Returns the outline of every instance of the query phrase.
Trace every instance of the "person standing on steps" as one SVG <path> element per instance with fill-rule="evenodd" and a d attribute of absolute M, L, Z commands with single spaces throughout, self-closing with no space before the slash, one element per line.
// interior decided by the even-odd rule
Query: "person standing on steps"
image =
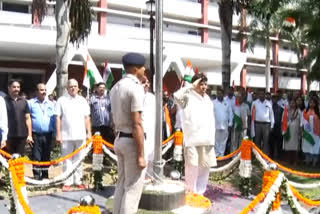
<path fill-rule="evenodd" d="M 122 57 L 122 62 L 127 74 L 118 82 L 114 85 L 110 93 L 112 115 L 115 127 L 117 133 L 114 145 L 114 150 L 117 156 L 118 180 L 114 195 L 114 201 L 113 214 L 132 214 L 137 213 L 139 203 L 142 193 L 146 170 L 146 162 L 144 149 L 145 135 L 143 126 L 142 115 L 144 108 L 144 102 L 145 94 L 144 89 L 141 83 L 143 79 L 145 70 L 145 59 L 143 55 L 136 53 L 128 53 Z"/>
<path fill-rule="evenodd" d="M 184 151 L 185 167 L 185 180 L 188 191 L 203 194 L 206 190 L 209 178 L 210 167 L 216 166 L 215 146 L 215 126 L 214 107 L 210 98 L 206 93 L 207 87 L 207 77 L 203 74 L 195 74 L 192 79 L 192 85 L 189 85 L 181 89 L 174 93 L 175 102 L 177 103 L 182 110 L 183 117 L 182 124 L 182 128 L 184 132 L 184 143 L 185 147 Z"/>

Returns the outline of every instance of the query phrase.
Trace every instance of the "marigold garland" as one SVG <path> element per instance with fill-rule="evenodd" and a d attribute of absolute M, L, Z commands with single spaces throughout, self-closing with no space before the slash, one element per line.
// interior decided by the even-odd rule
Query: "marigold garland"
<path fill-rule="evenodd" d="M 278 192 L 275 200 L 272 205 L 272 211 L 276 211 L 280 209 L 281 205 L 281 191 L 280 193 L 281 190 L 278 191 L 280 192 Z"/>
<path fill-rule="evenodd" d="M 175 135 L 175 140 L 174 144 L 177 146 L 182 146 L 183 144 L 183 135 L 184 137 L 183 132 L 179 131 L 176 131 L 174 135 Z"/>
<path fill-rule="evenodd" d="M 175 134 L 172 134 L 172 135 L 162 142 L 162 146 L 164 146 L 165 145 L 175 137 L 176 137 Z M 102 140 L 102 143 L 108 147 L 109 148 L 114 149 L 114 145 L 109 142 L 108 142 L 104 140 Z"/>
<path fill-rule="evenodd" d="M 294 196 L 305 204 L 311 206 L 320 206 L 320 201 L 315 201 L 307 198 L 302 195 L 298 190 L 293 187 L 294 186 L 289 185 L 290 188 Z"/>
<path fill-rule="evenodd" d="M 193 207 L 208 209 L 211 208 L 212 205 L 210 200 L 204 196 L 202 195 L 190 192 L 191 193 L 187 193 L 186 198 L 186 205 Z"/>
<path fill-rule="evenodd" d="M 273 163 L 277 164 L 278 167 L 284 171 L 288 172 L 289 173 L 305 177 L 316 178 L 320 178 L 320 173 L 309 173 L 293 170 L 282 165 L 275 161 L 270 158 L 265 154 L 253 143 L 252 144 L 253 148 L 265 159 L 270 162 Z"/>
<path fill-rule="evenodd" d="M 69 210 L 67 214 L 75 214 L 79 213 L 84 214 L 101 214 L 101 212 L 99 206 L 76 206 L 78 207 L 74 207 Z"/>
<path fill-rule="evenodd" d="M 109 148 L 114 149 L 114 145 L 102 139 L 102 143 L 108 147 Z"/>
<path fill-rule="evenodd" d="M 266 196 L 275 182 L 278 177 L 280 172 L 278 171 L 267 171 L 264 173 L 263 182 L 263 186 L 262 190 L 256 197 L 247 207 L 242 210 L 240 214 L 247 214 L 253 210 L 261 201 L 265 199 Z"/>
<path fill-rule="evenodd" d="M 11 159 L 11 154 L 10 154 L 5 151 L 1 149 L 0 150 L 0 154 L 7 158 L 7 159 Z"/>
<path fill-rule="evenodd" d="M 23 161 L 22 158 L 18 158 L 20 159 L 13 160 L 9 160 L 9 169 L 11 173 L 12 177 L 12 180 L 14 188 L 16 191 L 17 197 L 25 213 L 26 214 L 34 214 L 33 212 L 25 200 L 23 195 L 21 191 L 22 184 L 19 182 L 21 182 L 17 175 L 15 164 L 16 164 L 21 161 Z M 20 170 L 19 168 L 18 170 Z"/>
<path fill-rule="evenodd" d="M 225 156 L 219 157 L 218 156 L 217 161 L 220 161 L 229 159 L 236 155 L 240 152 L 240 148 L 237 149 L 237 150 Z"/>
<path fill-rule="evenodd" d="M 42 166 L 46 166 L 55 165 L 66 160 L 71 158 L 76 155 L 82 150 L 88 146 L 91 143 L 92 139 L 88 139 L 90 140 L 87 140 L 86 144 L 83 145 L 77 149 L 73 152 L 65 156 L 55 160 L 42 162 L 36 161 L 34 161 L 26 160 L 25 163 L 35 165 Z"/>
<path fill-rule="evenodd" d="M 13 172 L 14 172 L 17 177 L 17 182 L 20 184 L 18 185 L 24 186 L 26 185 L 24 175 L 25 177 L 24 169 L 25 171 L 24 165 L 24 161 L 25 163 L 26 158 L 19 158 L 15 159 L 10 159 L 9 162 L 9 166 Z"/>
<path fill-rule="evenodd" d="M 93 153 L 96 154 L 101 154 L 103 153 L 102 142 L 102 137 L 100 135 L 96 135 L 92 137 L 93 147 Z"/>
<path fill-rule="evenodd" d="M 241 159 L 244 160 L 251 160 L 252 156 L 251 150 L 252 146 L 252 142 L 249 140 L 243 140 L 240 148 L 241 152 Z"/>

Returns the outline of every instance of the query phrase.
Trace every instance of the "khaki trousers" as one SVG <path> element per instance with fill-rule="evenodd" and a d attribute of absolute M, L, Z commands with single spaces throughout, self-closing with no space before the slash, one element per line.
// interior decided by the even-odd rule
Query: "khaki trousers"
<path fill-rule="evenodd" d="M 138 167 L 137 162 L 137 149 L 136 144 L 132 138 L 120 137 L 122 138 L 117 137 L 115 140 L 115 146 L 114 150 L 116 154 L 118 159 L 117 163 L 118 171 L 118 180 L 115 191 L 114 198 L 114 205 L 113 214 L 133 214 L 137 213 L 138 207 L 142 192 L 143 188 L 144 181 L 146 169 L 142 170 Z"/>

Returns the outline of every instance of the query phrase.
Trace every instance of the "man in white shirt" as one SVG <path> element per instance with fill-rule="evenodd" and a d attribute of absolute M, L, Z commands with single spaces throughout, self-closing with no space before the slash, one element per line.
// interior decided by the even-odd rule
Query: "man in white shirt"
<path fill-rule="evenodd" d="M 273 129 L 274 123 L 274 116 L 273 112 L 272 105 L 270 102 L 265 99 L 265 94 L 264 90 L 260 90 L 258 94 L 259 99 L 253 102 L 252 107 L 251 113 L 252 115 L 252 121 L 254 125 L 253 129 L 251 130 L 252 134 L 252 137 L 256 137 L 254 139 L 256 145 L 260 148 L 268 155 L 269 155 L 270 151 L 269 138 L 272 127 Z"/>
<path fill-rule="evenodd" d="M 1 148 L 5 147 L 7 138 L 8 130 L 8 124 L 7 111 L 5 101 L 3 98 L 3 97 L 0 96 L 0 136 Z"/>
<path fill-rule="evenodd" d="M 57 129 L 56 127 L 57 134 L 56 138 L 57 142 L 62 144 L 62 156 L 65 156 L 73 152 L 85 143 L 86 139 L 91 139 L 90 108 L 85 98 L 78 95 L 79 88 L 78 83 L 75 79 L 68 80 L 67 88 L 68 94 L 59 98 L 57 102 L 56 109 L 57 120 L 56 123 Z M 78 167 L 73 175 L 65 181 L 65 185 L 63 187 L 63 191 L 71 191 L 71 185 L 75 184 L 80 189 L 85 189 L 85 187 L 82 183 L 82 166 Z M 80 152 L 72 158 L 67 160 L 64 165 L 64 171 L 70 170 L 73 164 L 78 160 L 80 156 Z"/>
<path fill-rule="evenodd" d="M 183 111 L 182 128 L 184 132 L 184 140 L 185 148 L 184 152 L 185 160 L 185 180 L 188 191 L 194 192 L 202 195 L 205 192 L 209 177 L 210 167 L 216 166 L 216 161 L 214 145 L 215 145 L 214 127 L 215 121 L 214 115 L 212 109 L 214 108 L 209 97 L 205 92 L 207 88 L 207 77 L 203 74 L 195 74 L 192 80 L 192 84 L 178 90 L 174 95 L 175 101 Z"/>
<path fill-rule="evenodd" d="M 227 95 L 224 98 L 224 100 L 228 103 L 231 108 L 232 110 L 233 108 L 234 107 L 236 103 L 236 99 L 234 94 L 234 90 L 233 87 L 230 86 L 227 91 Z"/>
<path fill-rule="evenodd" d="M 217 99 L 213 101 L 214 108 L 215 122 L 215 138 L 216 144 L 215 142 L 216 156 L 219 157 L 224 156 L 226 148 L 226 144 L 228 139 L 229 132 L 232 126 L 233 122 L 233 115 L 231 107 L 228 101 L 224 100 L 223 97 L 223 90 L 220 88 L 218 88 L 217 93 Z"/>

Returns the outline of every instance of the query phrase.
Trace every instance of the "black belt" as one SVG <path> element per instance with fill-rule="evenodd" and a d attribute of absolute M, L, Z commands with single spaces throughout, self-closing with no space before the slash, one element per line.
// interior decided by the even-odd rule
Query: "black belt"
<path fill-rule="evenodd" d="M 119 132 L 119 138 L 123 137 L 126 138 L 133 138 L 133 137 L 132 133 Z M 146 133 L 144 133 L 144 137 L 146 140 Z"/>
<path fill-rule="evenodd" d="M 259 121 L 255 121 L 255 123 L 260 124 L 270 124 L 272 122 L 267 122 Z"/>
<path fill-rule="evenodd" d="M 47 134 L 52 134 L 52 132 L 44 132 L 40 133 L 36 132 L 32 132 L 32 134 L 40 136 L 49 135 Z"/>

